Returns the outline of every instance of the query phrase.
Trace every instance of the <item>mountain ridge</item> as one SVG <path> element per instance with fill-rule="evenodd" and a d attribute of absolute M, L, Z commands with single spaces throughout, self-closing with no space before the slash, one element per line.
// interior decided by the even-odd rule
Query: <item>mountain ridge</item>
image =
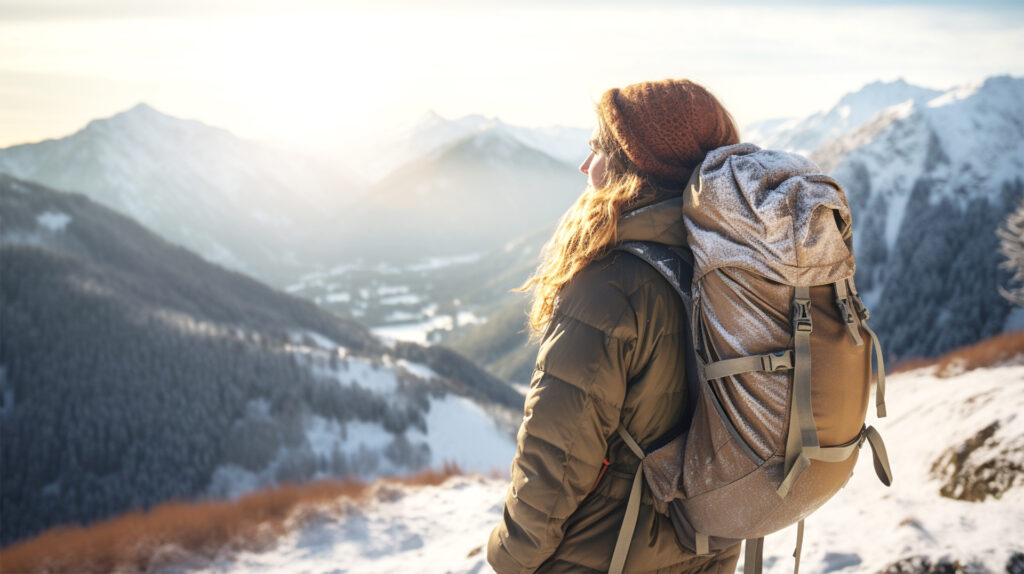
<path fill-rule="evenodd" d="M 210 260 L 279 284 L 305 263 L 304 247 L 331 216 L 351 199 L 353 185 L 328 165 L 300 156 L 291 155 L 261 143 L 239 138 L 228 131 L 196 120 L 175 118 L 143 103 L 110 117 L 91 120 L 85 127 L 65 137 L 0 149 L 0 170 L 20 178 L 84 193 L 102 204 L 133 217 L 171 241 L 188 247 Z M 253 242 L 252 237 L 261 237 L 263 241 Z"/>

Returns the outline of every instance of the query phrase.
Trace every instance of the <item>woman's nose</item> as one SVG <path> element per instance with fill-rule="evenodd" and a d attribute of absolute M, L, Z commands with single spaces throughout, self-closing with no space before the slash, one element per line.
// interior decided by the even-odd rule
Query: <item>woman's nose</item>
<path fill-rule="evenodd" d="M 592 160 L 594 156 L 594 152 L 591 152 L 584 161 L 579 167 L 579 170 L 582 174 L 587 175 L 589 174 L 589 167 Z"/>

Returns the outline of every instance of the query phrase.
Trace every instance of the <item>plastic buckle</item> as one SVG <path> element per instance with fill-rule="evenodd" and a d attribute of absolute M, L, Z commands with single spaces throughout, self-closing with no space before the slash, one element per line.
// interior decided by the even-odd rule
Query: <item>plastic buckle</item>
<path fill-rule="evenodd" d="M 837 299 L 836 302 L 839 309 L 843 317 L 844 323 L 848 324 L 852 324 L 855 322 L 853 313 L 850 308 L 849 301 L 846 297 L 842 299 Z"/>
<path fill-rule="evenodd" d="M 857 293 L 852 294 L 852 299 L 857 310 L 858 315 L 862 321 L 866 321 L 870 319 L 870 314 L 868 310 Z"/>
<path fill-rule="evenodd" d="M 809 299 L 796 299 L 793 304 L 794 308 L 794 316 L 793 318 L 795 331 L 811 333 L 813 329 L 810 313 L 811 309 L 811 303 Z"/>
<path fill-rule="evenodd" d="M 788 351 L 780 351 L 767 354 L 761 356 L 761 361 L 762 369 L 765 371 L 771 372 L 779 370 L 792 369 L 793 367 L 791 357 Z"/>

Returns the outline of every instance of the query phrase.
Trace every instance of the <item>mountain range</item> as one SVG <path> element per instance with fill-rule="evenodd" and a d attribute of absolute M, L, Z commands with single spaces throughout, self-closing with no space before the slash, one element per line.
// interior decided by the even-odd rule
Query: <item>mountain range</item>
<path fill-rule="evenodd" d="M 358 257 L 395 262 L 409 262 L 431 257 L 478 253 L 498 248 L 513 238 L 548 226 L 565 212 L 585 185 L 575 168 L 523 143 L 501 127 L 492 127 L 465 137 L 399 169 L 371 187 L 346 213 L 327 240 L 336 254 L 349 259 Z"/>
<path fill-rule="evenodd" d="M 500 119 L 476 114 L 453 119 L 446 118 L 432 110 L 408 125 L 383 135 L 374 144 L 367 147 L 367 153 L 357 159 L 356 165 L 369 180 L 378 181 L 405 165 L 429 156 L 458 141 L 486 131 L 496 132 L 513 139 L 526 146 L 535 149 L 564 163 L 575 166 L 582 162 L 587 154 L 586 143 L 592 133 L 589 129 L 565 126 L 553 126 L 530 128 L 508 124 Z"/>
<path fill-rule="evenodd" d="M 828 110 L 817 112 L 805 117 L 764 120 L 745 126 L 742 134 L 745 141 L 751 141 L 765 148 L 789 150 L 807 154 L 863 125 L 880 112 L 891 106 L 909 101 L 923 103 L 941 95 L 943 91 L 911 85 L 902 79 L 890 82 L 877 81 L 868 84 L 856 91 L 846 94 Z"/>
<path fill-rule="evenodd" d="M 281 288 L 307 273 L 349 262 L 359 256 L 404 262 L 440 255 L 462 254 L 495 248 L 512 238 L 544 226 L 558 218 L 582 188 L 574 166 L 586 152 L 587 130 L 557 127 L 527 129 L 480 116 L 449 120 L 430 113 L 412 128 L 376 142 L 364 164 L 386 170 L 371 184 L 335 162 L 315 160 L 264 144 L 240 139 L 227 131 L 192 120 L 178 119 L 141 104 L 111 117 L 95 120 L 71 136 L 0 149 L 0 172 L 60 189 L 77 191 L 144 224 L 168 240 L 188 248 L 208 259 Z"/>
<path fill-rule="evenodd" d="M 99 203 L 132 218 L 176 244 L 187 247 L 211 261 L 280 284 L 311 263 L 304 259 L 304 246 L 311 244 L 331 216 L 356 197 L 362 186 L 327 164 L 284 152 L 265 144 L 241 139 L 227 131 L 196 121 L 168 116 L 143 103 L 111 117 L 95 120 L 70 136 L 0 149 L 0 172 L 60 189 L 83 193 Z"/>

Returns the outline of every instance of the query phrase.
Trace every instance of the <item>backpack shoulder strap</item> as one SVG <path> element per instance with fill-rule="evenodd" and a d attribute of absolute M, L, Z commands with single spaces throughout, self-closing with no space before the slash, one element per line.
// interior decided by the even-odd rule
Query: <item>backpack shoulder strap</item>
<path fill-rule="evenodd" d="M 686 408 L 682 422 L 684 431 L 688 427 L 695 411 L 701 382 L 698 371 L 698 362 L 695 350 L 692 329 L 693 321 L 693 302 L 691 289 L 693 274 L 693 256 L 690 250 L 684 247 L 675 247 L 653 242 L 637 241 L 628 241 L 617 244 L 614 249 L 632 254 L 650 265 L 670 284 L 679 296 L 683 304 L 685 332 L 684 350 L 687 385 Z M 653 450 L 661 440 L 648 447 Z"/>
<path fill-rule="evenodd" d="M 684 300 L 692 306 L 691 285 L 693 274 L 693 254 L 687 247 L 674 246 L 648 241 L 626 241 L 616 245 L 615 250 L 631 253 L 649 264 L 663 276 Z"/>

